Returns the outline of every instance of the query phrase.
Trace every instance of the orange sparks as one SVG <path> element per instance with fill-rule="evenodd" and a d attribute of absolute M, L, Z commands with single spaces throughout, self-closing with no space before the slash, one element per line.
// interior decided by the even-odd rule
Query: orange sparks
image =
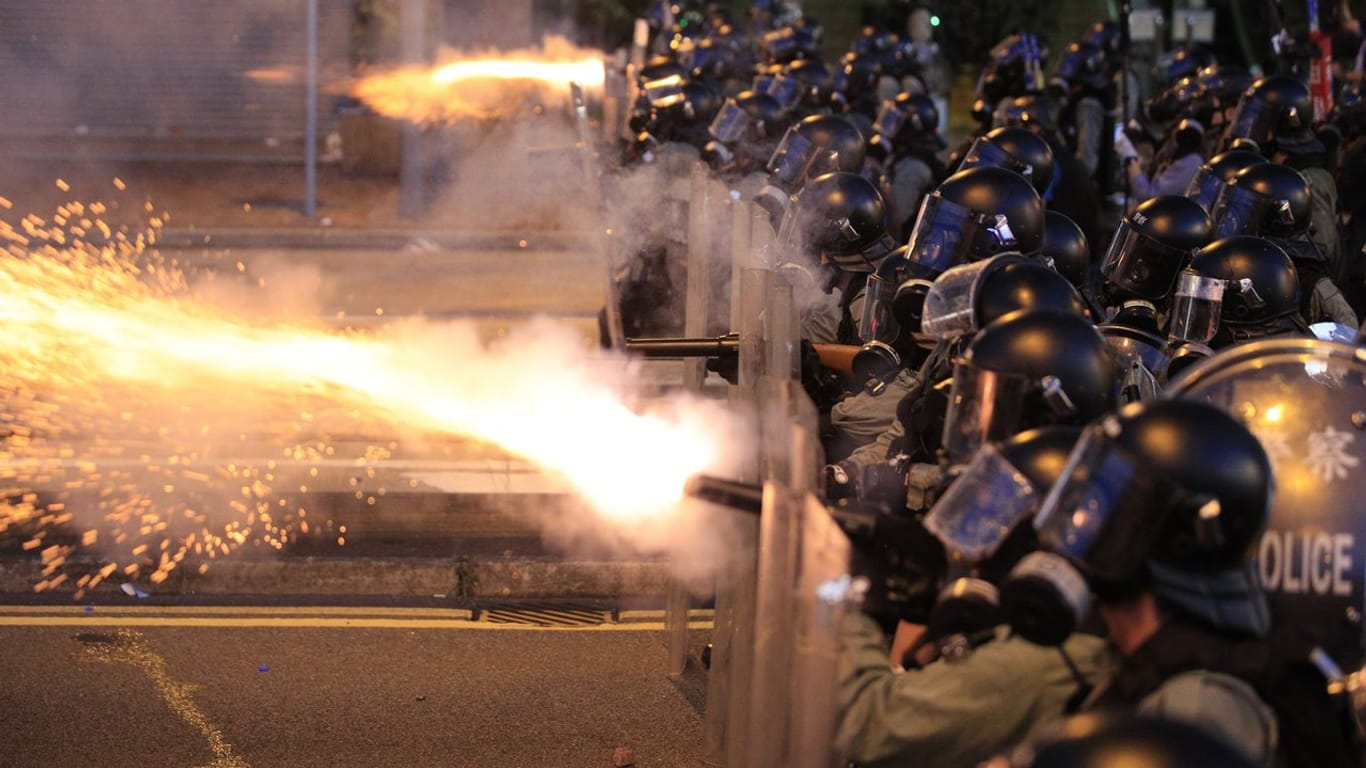
<path fill-rule="evenodd" d="M 0 391 L 6 392 L 11 435 L 0 443 L 0 476 L 15 487 L 0 512 L 0 530 L 23 531 L 26 551 L 43 548 L 45 528 L 81 522 L 71 540 L 109 560 L 83 589 L 119 573 L 160 583 L 188 556 L 187 569 L 251 544 L 280 549 L 309 530 L 303 509 L 281 497 L 277 488 L 306 490 L 300 480 L 319 477 L 319 464 L 350 465 L 357 499 L 372 507 L 387 491 L 374 485 L 373 463 L 386 461 L 397 446 L 394 433 L 478 440 L 557 474 L 601 516 L 635 525 L 668 526 L 688 477 L 722 466 L 725 421 L 716 407 L 676 401 L 649 413 L 631 407 L 632 379 L 622 361 L 588 356 L 577 333 L 542 320 L 486 346 L 474 324 L 398 321 L 369 335 L 337 332 L 317 322 L 255 322 L 193 299 L 191 277 L 148 252 L 164 215 L 146 233 L 115 229 L 113 238 L 93 245 L 70 229 L 97 230 L 97 205 L 69 205 L 50 220 L 26 216 L 23 225 L 34 246 L 0 240 L 1 327 L 10 343 L 0 348 Z M 386 435 L 357 459 L 347 459 L 316 434 Z M 292 473 L 273 459 L 247 463 L 203 458 L 240 445 L 256 446 L 244 455 L 286 457 Z M 48 574 L 80 565 L 74 551 L 48 550 Z M 244 267 L 228 260 L 222 272 L 239 277 Z M 301 423 L 318 425 L 314 436 L 299 431 Z M 64 583 L 48 577 L 44 589 Z M 344 525 L 334 540 L 345 545 Z"/>

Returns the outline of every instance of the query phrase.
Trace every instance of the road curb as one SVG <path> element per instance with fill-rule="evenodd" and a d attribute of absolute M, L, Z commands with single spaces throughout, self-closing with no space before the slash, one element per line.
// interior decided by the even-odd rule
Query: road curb
<path fill-rule="evenodd" d="M 461 598 L 651 598 L 665 595 L 669 579 L 667 563 L 638 561 L 470 560 L 459 562 L 451 558 L 357 559 L 329 557 L 254 561 L 219 561 L 202 574 L 175 575 L 158 585 L 138 581 L 135 586 L 148 596 L 225 595 L 411 596 Z M 21 560 L 0 562 L 0 594 L 30 594 L 44 577 L 38 561 Z M 98 587 L 98 592 L 119 591 L 121 582 L 116 578 Z M 74 592 L 75 588 L 69 581 L 56 588 L 56 592 Z"/>

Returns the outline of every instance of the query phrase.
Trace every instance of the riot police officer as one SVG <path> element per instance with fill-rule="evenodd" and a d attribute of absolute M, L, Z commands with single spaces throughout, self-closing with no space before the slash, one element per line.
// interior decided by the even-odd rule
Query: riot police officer
<path fill-rule="evenodd" d="M 1358 318 L 1329 274 L 1326 255 L 1320 251 L 1310 235 L 1313 202 L 1311 187 L 1302 174 L 1288 166 L 1271 163 L 1258 163 L 1238 172 L 1221 193 L 1214 210 L 1216 237 L 1244 234 L 1261 236 L 1280 246 L 1291 258 L 1296 267 L 1301 289 L 1301 314 L 1310 323 L 1327 320 L 1352 328 L 1358 327 Z"/>
<path fill-rule="evenodd" d="M 1094 635 L 1076 633 L 1057 649 L 1043 649 L 1005 631 L 993 601 L 994 584 L 1022 554 L 1034 548 L 1030 518 L 1037 501 L 1061 471 L 1078 430 L 1058 427 L 1027 432 L 983 450 L 983 471 L 966 473 L 958 480 L 964 493 L 935 510 L 934 522 L 950 563 L 940 575 L 936 598 L 918 628 L 919 645 L 938 651 L 919 662 L 914 656 L 904 659 L 906 670 L 896 674 L 887 662 L 887 638 L 873 621 L 863 615 L 850 617 L 841 631 L 837 748 L 859 764 L 974 765 L 1016 744 L 1050 732 L 1078 701 L 1087 681 L 1097 676 L 1103 641 Z M 986 504 L 987 495 L 976 482 L 1004 465 L 1010 469 L 1013 504 Z M 985 513 L 991 524 L 972 525 Z"/>
<path fill-rule="evenodd" d="M 810 179 L 835 171 L 856 173 L 862 168 L 865 157 L 865 139 L 851 122 L 844 118 L 832 115 L 813 115 L 791 124 L 767 164 L 769 175 L 768 182 L 755 198 L 755 202 L 769 213 L 776 230 L 780 225 L 791 195 L 795 194 Z"/>
<path fill-rule="evenodd" d="M 870 152 L 885 156 L 887 198 L 892 232 L 899 237 L 907 233 L 923 197 L 941 182 L 946 174 L 944 166 L 937 155 L 945 147 L 939 132 L 940 117 L 932 99 L 928 95 L 903 92 L 884 104 L 874 125 L 874 136 L 870 143 Z"/>
<path fill-rule="evenodd" d="M 1241 235 L 1218 240 L 1199 250 L 1190 258 L 1189 271 L 1201 277 L 1218 279 L 1225 284 L 1218 312 L 1217 330 L 1209 342 L 1211 347 L 1218 349 L 1251 340 L 1274 336 L 1307 335 L 1307 326 L 1299 311 L 1300 286 L 1294 264 L 1281 248 L 1268 240 L 1254 236 Z"/>
<path fill-rule="evenodd" d="M 1244 94 L 1229 126 L 1225 140 L 1243 137 L 1254 140 L 1269 160 L 1292 167 L 1304 176 L 1312 189 L 1311 237 L 1330 266 L 1330 275 L 1341 274 L 1342 257 L 1337 231 L 1337 186 L 1331 170 L 1336 159 L 1328 156 L 1327 149 L 1313 131 L 1314 112 L 1308 86 L 1293 76 L 1274 75 L 1255 81 Z"/>
<path fill-rule="evenodd" d="M 1028 179 L 1040 196 L 1046 199 L 1055 177 L 1056 163 L 1052 149 L 1042 137 L 1028 129 L 1016 126 L 1005 126 L 993 129 L 975 140 L 964 155 L 956 171 L 961 171 L 981 166 L 1001 167 L 1014 171 Z"/>
<path fill-rule="evenodd" d="M 802 315 L 802 337 L 813 343 L 857 344 L 865 282 L 898 246 L 887 233 L 885 209 L 881 195 L 872 183 L 855 173 L 837 172 L 815 177 L 793 196 L 778 232 L 777 249 L 786 266 L 779 269 L 797 280 L 794 289 Z"/>
<path fill-rule="evenodd" d="M 1115 707 L 1185 720 L 1222 736 L 1259 763 L 1313 754 L 1307 765 L 1344 765 L 1341 739 L 1320 739 L 1302 726 L 1306 709 L 1328 714 L 1333 709 L 1323 678 L 1305 665 L 1278 663 L 1270 644 L 1271 616 L 1256 565 L 1256 550 L 1268 522 L 1274 488 L 1270 459 L 1258 438 L 1240 420 L 1207 403 L 1181 399 L 1134 404 L 1090 426 L 1071 454 L 1068 465 L 1037 513 L 1034 523 L 1043 552 L 1021 561 L 1000 589 L 1003 608 L 1017 630 L 1044 643 L 1061 639 L 1070 623 L 1080 620 L 1092 595 L 1118 660 L 1086 702 L 1089 708 Z M 1324 722 L 1318 732 L 1332 734 L 1334 725 Z"/>
<path fill-rule="evenodd" d="M 735 184 L 744 199 L 753 199 L 767 178 L 765 164 L 772 155 L 778 140 L 785 132 L 790 122 L 790 115 L 780 107 L 777 101 L 768 95 L 746 90 L 726 100 L 708 128 L 712 140 L 703 147 L 702 157 L 713 168 Z"/>
<path fill-rule="evenodd" d="M 1115 309 L 1113 322 L 1156 334 L 1161 333 L 1159 315 L 1163 312 L 1179 271 L 1184 267 L 1192 252 L 1208 243 L 1212 235 L 1212 223 L 1208 214 L 1194 201 L 1182 196 L 1159 196 L 1142 203 L 1120 223 L 1101 262 L 1100 270 L 1105 283 L 1103 287 L 1107 305 Z"/>
<path fill-rule="evenodd" d="M 1212 157 L 1202 165 L 1200 170 L 1187 188 L 1186 194 L 1202 206 L 1208 213 L 1212 213 L 1220 192 L 1236 173 L 1244 168 L 1266 161 L 1259 153 L 1245 149 L 1231 149 Z"/>

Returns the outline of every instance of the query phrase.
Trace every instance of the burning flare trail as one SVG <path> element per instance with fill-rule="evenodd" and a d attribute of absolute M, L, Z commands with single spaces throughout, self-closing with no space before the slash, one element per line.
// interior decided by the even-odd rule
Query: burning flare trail
<path fill-rule="evenodd" d="M 547 96 L 557 101 L 567 98 L 571 82 L 589 89 L 601 88 L 606 78 L 602 52 L 577 48 L 563 39 L 550 37 L 540 49 L 472 54 L 451 51 L 433 66 L 410 66 L 377 73 L 359 79 L 352 85 L 351 94 L 382 115 L 427 124 L 450 122 L 464 118 L 493 118 L 514 110 L 519 101 L 530 96 L 544 100 Z"/>

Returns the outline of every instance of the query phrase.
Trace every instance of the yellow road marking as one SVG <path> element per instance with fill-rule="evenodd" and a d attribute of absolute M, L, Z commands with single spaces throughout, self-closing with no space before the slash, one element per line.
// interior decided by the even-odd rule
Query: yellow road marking
<path fill-rule="evenodd" d="M 99 663 L 118 663 L 127 664 L 145 673 L 169 708 L 177 714 L 189 725 L 203 735 L 215 759 L 205 768 L 248 768 L 248 764 L 236 754 L 222 733 L 197 706 L 190 695 L 191 686 L 173 679 L 167 672 L 165 660 L 153 651 L 143 635 L 133 630 L 122 630 L 115 635 L 114 642 L 85 645 L 84 650 L 86 658 Z"/>
<path fill-rule="evenodd" d="M 117 605 L 113 606 L 95 605 L 93 611 L 87 611 L 84 604 L 64 605 L 16 605 L 0 606 L 0 616 L 10 614 L 25 614 L 136 615 L 142 614 L 209 615 L 325 616 L 330 615 L 357 616 L 384 616 L 388 617 L 421 616 L 447 618 L 470 618 L 470 609 L 439 608 L 344 606 L 140 606 Z"/>
<path fill-rule="evenodd" d="M 306 617 L 231 617 L 197 616 L 102 616 L 95 614 L 76 615 L 0 615 L 0 627 L 187 627 L 210 628 L 335 628 L 380 629 L 459 629 L 466 630 L 604 632 L 637 631 L 662 631 L 666 626 L 661 622 L 639 622 L 577 626 L 514 624 L 493 623 L 466 619 Z M 711 621 L 690 621 L 689 629 L 708 629 L 713 626 Z"/>

